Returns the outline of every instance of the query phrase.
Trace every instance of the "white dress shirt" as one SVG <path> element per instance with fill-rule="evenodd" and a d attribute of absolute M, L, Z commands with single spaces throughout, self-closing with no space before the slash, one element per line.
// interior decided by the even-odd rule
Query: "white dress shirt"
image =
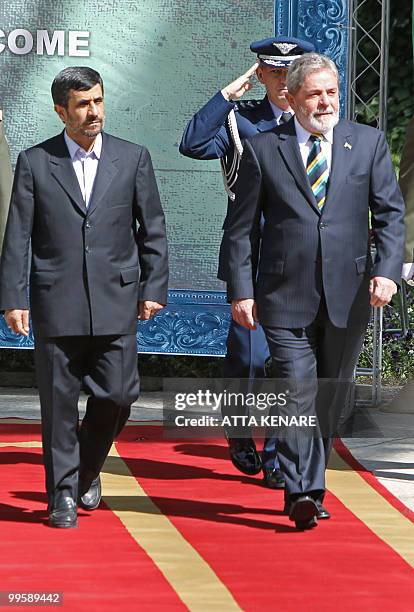
<path fill-rule="evenodd" d="M 101 154 L 102 148 L 102 133 L 98 134 L 95 140 L 94 145 L 91 151 L 87 152 L 68 136 L 65 130 L 64 137 L 72 162 L 86 207 L 87 207 L 91 196 Z"/>
<path fill-rule="evenodd" d="M 309 140 L 312 133 L 306 130 L 299 122 L 296 117 L 294 119 L 297 138 L 303 163 L 306 170 L 308 156 L 313 145 L 313 141 Z M 331 169 L 332 159 L 333 129 L 331 129 L 322 135 L 323 137 L 321 141 L 321 149 L 326 159 L 329 173 Z"/>

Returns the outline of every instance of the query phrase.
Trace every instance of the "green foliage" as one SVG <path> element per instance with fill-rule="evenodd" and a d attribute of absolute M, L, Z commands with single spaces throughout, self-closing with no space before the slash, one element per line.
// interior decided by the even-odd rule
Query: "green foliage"
<path fill-rule="evenodd" d="M 392 384 L 403 382 L 414 378 L 414 345 L 412 328 L 414 331 L 414 290 L 407 286 L 407 310 L 410 330 L 405 339 L 400 331 L 389 331 L 392 330 L 400 330 L 401 326 L 400 305 L 400 300 L 395 296 L 393 300 L 392 305 L 384 308 L 382 355 L 382 375 L 384 382 Z M 372 367 L 372 341 L 373 331 L 371 325 L 368 330 L 365 339 L 363 350 L 359 360 L 359 367 Z"/>

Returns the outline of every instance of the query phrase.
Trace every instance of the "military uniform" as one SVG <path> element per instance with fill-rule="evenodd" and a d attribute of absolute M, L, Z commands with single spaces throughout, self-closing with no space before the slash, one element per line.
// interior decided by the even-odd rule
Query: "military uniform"
<path fill-rule="evenodd" d="M 223 226 L 224 231 L 234 205 L 234 195 L 232 190 L 237 176 L 237 172 L 242 151 L 242 140 L 261 131 L 268 131 L 278 124 L 267 97 L 262 100 L 240 101 L 236 103 L 226 101 L 221 92 L 217 92 L 194 116 L 187 126 L 180 145 L 180 152 L 184 155 L 197 159 L 207 160 L 220 158 L 225 186 L 228 197 L 227 213 Z M 264 362 L 268 355 L 267 344 L 262 330 L 250 331 L 232 322 L 229 337 L 224 373 L 225 377 L 234 378 L 251 378 L 264 376 Z M 225 257 L 219 263 L 218 277 L 222 280 L 226 281 Z"/>

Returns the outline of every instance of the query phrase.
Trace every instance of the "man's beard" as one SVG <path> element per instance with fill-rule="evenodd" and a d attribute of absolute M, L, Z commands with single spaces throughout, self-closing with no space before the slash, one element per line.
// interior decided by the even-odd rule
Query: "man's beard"
<path fill-rule="evenodd" d="M 302 107 L 300 107 L 300 111 L 306 118 L 308 124 L 311 129 L 307 131 L 322 133 L 326 133 L 335 127 L 339 120 L 339 115 L 338 111 L 333 111 L 328 114 L 319 114 L 323 111 L 308 112 Z"/>
<path fill-rule="evenodd" d="M 94 122 L 84 123 L 76 127 L 69 124 L 69 125 L 74 133 L 80 134 L 89 138 L 93 138 L 97 136 L 103 129 L 105 120 L 105 117 L 101 117 L 103 118 L 99 120 L 97 118 Z M 99 123 L 101 124 L 93 129 L 88 129 L 88 125 L 91 123 Z"/>
<path fill-rule="evenodd" d="M 105 118 L 103 117 L 100 121 L 100 125 L 94 129 L 92 130 L 88 130 L 87 128 L 87 124 L 85 129 L 83 129 L 83 134 L 88 137 L 92 138 L 98 135 L 102 130 L 104 126 L 104 124 Z"/>

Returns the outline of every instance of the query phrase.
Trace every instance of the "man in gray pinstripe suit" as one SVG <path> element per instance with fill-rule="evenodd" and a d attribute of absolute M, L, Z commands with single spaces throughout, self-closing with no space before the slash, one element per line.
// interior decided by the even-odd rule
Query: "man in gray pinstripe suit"
<path fill-rule="evenodd" d="M 236 190 L 236 200 L 223 247 L 229 266 L 228 293 L 234 320 L 250 329 L 259 321 L 265 332 L 273 362 L 274 377 L 289 380 L 290 400 L 284 410 L 287 415 L 319 415 L 319 426 L 313 436 L 304 427 L 278 432 L 278 457 L 286 482 L 286 510 L 299 529 L 308 529 L 316 525 L 325 490 L 324 472 L 337 422 L 360 350 L 372 306 L 379 307 L 389 302 L 400 281 L 404 246 L 403 202 L 384 135 L 376 129 L 339 119 L 338 74 L 332 60 L 311 52 L 295 60 L 289 69 L 287 80 L 288 99 L 296 115 L 287 124 L 248 139 L 245 143 Z M 371 258 L 369 244 L 369 211 L 376 245 L 375 262 Z M 260 220 L 263 215 L 264 227 L 260 243 Z M 327 379 L 328 385 L 318 385 L 318 379 Z"/>

